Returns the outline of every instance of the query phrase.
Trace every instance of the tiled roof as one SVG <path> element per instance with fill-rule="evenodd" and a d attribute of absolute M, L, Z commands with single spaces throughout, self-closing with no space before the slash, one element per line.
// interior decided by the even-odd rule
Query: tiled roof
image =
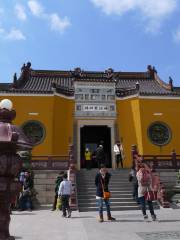
<path fill-rule="evenodd" d="M 148 70 L 145 72 L 114 72 L 111 68 L 104 72 L 90 71 L 81 71 L 80 67 L 72 71 L 59 71 L 37 70 L 32 70 L 30 62 L 26 65 L 24 64 L 21 70 L 22 71 L 18 80 L 15 74 L 14 79 L 14 84 L 6 84 L 6 88 L 3 84 L 0 84 L 0 92 L 23 93 L 50 94 L 52 94 L 55 90 L 55 92 L 70 96 L 74 96 L 74 81 L 101 82 L 115 82 L 116 86 L 116 94 L 120 97 L 137 94 L 150 96 L 155 95 L 180 96 L 180 91 L 173 90 L 172 81 L 168 84 L 164 83 L 158 76 L 156 70 L 150 66 L 148 66 Z"/>

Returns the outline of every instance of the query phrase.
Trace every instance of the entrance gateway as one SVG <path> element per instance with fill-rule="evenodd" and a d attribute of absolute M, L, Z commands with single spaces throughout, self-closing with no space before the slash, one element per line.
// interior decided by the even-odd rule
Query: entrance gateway
<path fill-rule="evenodd" d="M 96 149 L 100 144 L 103 145 L 104 150 L 105 154 L 105 162 L 108 168 L 115 168 L 115 159 L 113 149 L 115 142 L 115 135 L 116 108 L 115 97 L 115 83 L 112 79 L 106 82 L 97 81 L 99 82 L 91 82 L 91 79 L 85 80 L 79 80 L 81 81 L 76 80 L 74 84 L 75 90 L 75 116 L 74 133 L 74 137 L 75 157 L 77 160 L 77 165 L 78 169 L 85 168 L 85 162 L 84 153 L 86 148 L 90 149 L 93 154 Z M 97 164 L 94 157 L 92 164 L 94 168 L 97 167 Z"/>
<path fill-rule="evenodd" d="M 108 168 L 111 168 L 112 166 L 111 153 L 111 131 L 110 127 L 106 126 L 100 126 L 102 125 L 98 126 L 85 126 L 80 129 L 80 140 L 81 138 L 80 145 L 81 145 L 80 148 L 81 152 L 80 153 L 80 158 L 81 162 L 80 163 L 80 167 L 82 168 L 86 167 L 86 164 L 84 156 L 85 150 L 87 148 L 91 151 L 92 155 L 92 168 L 97 168 L 97 163 L 95 157 L 95 152 L 97 148 L 100 144 L 102 144 L 104 149 L 105 155 L 105 163 Z"/>

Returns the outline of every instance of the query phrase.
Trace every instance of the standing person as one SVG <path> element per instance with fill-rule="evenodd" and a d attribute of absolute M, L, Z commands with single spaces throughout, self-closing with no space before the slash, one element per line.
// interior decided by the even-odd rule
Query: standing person
<path fill-rule="evenodd" d="M 27 170 L 24 174 L 24 179 L 22 192 L 20 197 L 19 202 L 20 206 L 19 206 L 21 211 L 23 211 L 27 209 L 29 209 L 31 212 L 33 208 L 32 203 L 32 192 L 34 184 L 33 179 L 31 175 Z"/>
<path fill-rule="evenodd" d="M 111 175 L 108 171 L 105 165 L 101 164 L 100 169 L 95 178 L 96 192 L 96 197 L 98 205 L 99 211 L 99 222 L 103 222 L 104 221 L 103 214 L 103 202 L 105 203 L 107 214 L 107 219 L 110 220 L 117 220 L 111 216 L 110 203 L 109 199 L 104 199 L 104 195 L 103 193 L 104 191 L 108 191 L 108 187 Z"/>
<path fill-rule="evenodd" d="M 119 142 L 121 141 L 117 141 L 115 145 L 114 146 L 114 150 L 116 161 L 116 165 L 118 169 L 119 167 L 119 163 L 121 163 L 121 168 L 123 168 L 123 162 L 124 156 L 124 152 L 122 143 Z"/>
<path fill-rule="evenodd" d="M 138 196 L 138 184 L 137 175 L 136 177 L 137 173 L 134 163 L 129 174 L 129 181 L 132 182 L 133 188 L 132 195 L 134 200 L 139 204 L 140 204 L 140 202 Z"/>
<path fill-rule="evenodd" d="M 69 219 L 71 216 L 71 210 L 69 204 L 69 200 L 72 193 L 72 187 L 71 180 L 70 182 L 67 178 L 67 174 L 64 174 L 63 176 L 63 180 L 60 184 L 58 194 L 59 197 L 61 197 L 62 203 L 62 209 L 63 213 L 62 217 L 66 217 L 66 215 Z"/>
<path fill-rule="evenodd" d="M 138 189 L 138 195 L 141 206 L 144 219 L 148 219 L 148 215 L 146 213 L 146 206 L 145 193 L 148 191 L 152 190 L 152 178 L 151 174 L 147 168 L 146 168 L 145 164 L 141 163 L 137 165 L 137 171 Z M 156 216 L 154 212 L 152 200 L 148 200 L 147 203 L 149 207 L 150 213 L 153 221 L 155 221 L 156 220 Z"/>
<path fill-rule="evenodd" d="M 121 162 L 122 169 L 123 167 L 122 158 L 120 148 L 120 143 L 118 140 L 114 146 L 114 150 L 116 163 L 116 167 L 119 168 L 119 163 Z"/>
<path fill-rule="evenodd" d="M 53 206 L 51 210 L 51 211 L 55 211 L 56 209 L 57 202 L 58 196 L 58 192 L 60 184 L 63 180 L 64 171 L 61 171 L 57 177 L 55 183 L 55 193 Z"/>
<path fill-rule="evenodd" d="M 92 165 L 91 157 L 91 153 L 89 149 L 87 148 L 86 148 L 85 152 L 84 156 L 85 154 L 85 161 L 87 170 L 90 170 Z"/>
<path fill-rule="evenodd" d="M 102 145 L 99 145 L 97 149 L 96 150 L 96 159 L 98 167 L 100 170 L 100 165 L 103 164 L 105 164 L 105 155 L 104 150 Z"/>

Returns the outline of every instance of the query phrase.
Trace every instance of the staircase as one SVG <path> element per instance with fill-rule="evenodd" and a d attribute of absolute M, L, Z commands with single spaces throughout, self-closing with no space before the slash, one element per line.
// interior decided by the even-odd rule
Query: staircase
<path fill-rule="evenodd" d="M 110 169 L 109 171 L 112 175 L 111 179 L 110 180 L 109 189 L 111 193 L 111 200 L 110 198 L 111 206 L 111 210 L 113 211 L 130 210 L 135 210 L 140 209 L 136 202 L 132 199 L 132 184 L 128 180 L 129 169 L 124 169 L 114 170 Z M 97 174 L 98 170 L 98 169 L 87 170 L 83 169 L 77 172 L 77 185 L 78 199 L 78 203 L 79 211 L 83 212 L 88 211 L 97 211 L 97 205 L 95 196 L 96 192 L 95 184 L 94 183 L 95 175 Z"/>

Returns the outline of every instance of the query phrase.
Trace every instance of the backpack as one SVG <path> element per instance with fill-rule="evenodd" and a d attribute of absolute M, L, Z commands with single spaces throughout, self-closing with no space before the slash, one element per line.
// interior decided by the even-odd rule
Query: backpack
<path fill-rule="evenodd" d="M 148 171 L 145 169 L 141 169 L 141 175 L 142 173 L 141 180 L 140 181 L 142 186 L 148 186 L 150 184 L 151 180 L 151 176 L 149 172 L 150 171 Z"/>

